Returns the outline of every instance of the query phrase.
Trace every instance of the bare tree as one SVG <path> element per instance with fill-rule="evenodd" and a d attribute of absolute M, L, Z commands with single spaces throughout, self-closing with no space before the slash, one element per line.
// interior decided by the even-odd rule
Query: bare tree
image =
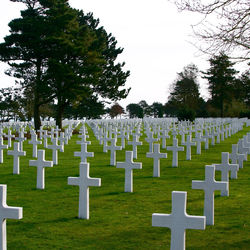
<path fill-rule="evenodd" d="M 198 46 L 196 45 L 201 51 L 212 55 L 216 54 L 220 51 L 224 51 L 231 54 L 231 58 L 246 61 L 250 59 L 249 51 L 250 47 L 250 4 L 249 0 L 169 0 L 175 3 L 179 11 L 188 11 L 203 14 L 204 17 L 199 24 L 193 25 L 194 34 L 200 42 Z"/>

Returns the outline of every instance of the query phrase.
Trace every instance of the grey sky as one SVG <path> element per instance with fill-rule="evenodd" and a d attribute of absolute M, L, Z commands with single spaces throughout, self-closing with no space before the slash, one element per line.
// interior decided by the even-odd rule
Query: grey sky
<path fill-rule="evenodd" d="M 131 75 L 128 79 L 126 86 L 132 88 L 130 94 L 126 99 L 119 102 L 124 107 L 130 103 L 137 103 L 141 100 L 145 100 L 150 104 L 155 101 L 165 103 L 167 100 L 169 85 L 175 80 L 177 72 L 180 72 L 187 64 L 192 63 L 196 64 L 200 70 L 206 70 L 208 68 L 207 57 L 201 55 L 193 45 L 191 45 L 190 41 L 196 42 L 190 35 L 192 34 L 191 24 L 197 23 L 201 17 L 192 13 L 183 12 L 181 13 L 177 12 L 176 7 L 166 0 L 128 0 L 124 1 L 118 0 L 69 0 L 70 5 L 75 8 L 82 9 L 86 12 L 93 12 L 95 18 L 100 18 L 100 24 L 110 33 L 116 38 L 120 47 L 124 48 L 124 52 L 119 56 L 118 60 L 127 62 L 125 68 L 131 71 Z M 0 26 L 0 40 L 8 33 L 8 22 L 20 15 L 20 10 L 24 5 L 17 3 L 13 3 L 8 0 L 1 0 L 1 4 L 0 15 L 1 19 Z M 0 71 L 1 87 L 13 85 L 14 80 L 4 75 L 3 70 L 7 67 L 0 63 Z M 200 81 L 202 95 L 207 96 L 206 86 L 205 81 Z"/>

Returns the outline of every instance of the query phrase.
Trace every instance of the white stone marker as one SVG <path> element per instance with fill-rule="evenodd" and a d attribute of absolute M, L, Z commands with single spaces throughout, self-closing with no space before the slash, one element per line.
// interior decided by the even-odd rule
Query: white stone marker
<path fill-rule="evenodd" d="M 124 150 L 125 146 L 125 139 L 127 138 L 126 131 L 122 129 L 123 130 L 121 130 L 119 135 L 116 136 L 119 138 L 121 138 L 121 145 Z"/>
<path fill-rule="evenodd" d="M 8 147 L 11 148 L 12 144 L 12 138 L 16 137 L 14 136 L 16 135 L 12 135 L 11 129 L 8 129 L 8 134 L 4 136 L 8 138 Z"/>
<path fill-rule="evenodd" d="M 26 152 L 24 151 L 19 150 L 20 146 L 19 147 L 19 142 L 14 142 L 14 149 L 12 150 L 7 151 L 8 156 L 9 155 L 13 155 L 14 158 L 13 163 L 13 174 L 20 174 L 20 167 L 19 156 L 26 156 Z"/>
<path fill-rule="evenodd" d="M 20 131 L 22 132 L 19 132 L 19 136 L 14 139 L 18 140 L 19 144 L 19 147 L 20 151 L 23 151 L 23 141 L 27 140 L 26 139 L 24 135 L 24 132 Z"/>
<path fill-rule="evenodd" d="M 37 156 L 37 145 L 42 144 L 42 141 L 37 140 L 37 135 L 35 134 L 33 134 L 30 141 L 28 143 L 33 145 L 33 147 L 32 156 L 36 158 Z"/>
<path fill-rule="evenodd" d="M 88 152 L 87 149 L 87 143 L 81 143 L 81 151 L 79 152 L 74 152 L 74 156 L 77 157 L 81 157 L 81 162 L 86 163 L 87 163 L 87 158 L 90 157 L 94 157 L 94 153 L 92 152 Z"/>
<path fill-rule="evenodd" d="M 47 148 L 48 144 L 48 138 L 52 138 L 50 137 L 52 136 L 48 135 L 48 131 L 46 130 L 44 130 L 43 136 L 44 144 L 44 148 Z"/>
<path fill-rule="evenodd" d="M 68 137 L 64 136 L 64 132 L 60 132 L 60 136 L 59 136 L 58 140 L 60 143 L 60 145 L 64 146 L 64 144 L 68 144 Z"/>
<path fill-rule="evenodd" d="M 79 186 L 79 205 L 78 218 L 85 219 L 89 219 L 89 186 L 101 186 L 101 179 L 99 178 L 90 178 L 89 175 L 89 163 L 80 163 L 80 176 L 78 177 L 68 177 L 68 185 L 72 185 Z"/>
<path fill-rule="evenodd" d="M 128 145 L 132 145 L 133 149 L 133 158 L 136 159 L 137 159 L 137 146 L 141 146 L 142 144 L 143 143 L 139 141 L 138 135 L 134 134 L 133 136 L 133 140 L 132 141 L 128 141 Z"/>
<path fill-rule="evenodd" d="M 239 165 L 237 164 L 229 164 L 229 153 L 227 152 L 222 152 L 221 155 L 221 164 L 212 164 L 215 166 L 215 170 L 217 171 L 221 171 L 221 181 L 228 182 L 229 182 L 229 171 L 231 171 L 231 179 L 237 179 L 237 172 L 239 169 Z M 228 190 L 221 191 L 221 196 L 229 196 L 229 188 L 228 186 Z"/>
<path fill-rule="evenodd" d="M 191 146 L 195 146 L 196 144 L 196 142 L 192 142 L 192 135 L 187 135 L 187 139 L 186 142 L 182 143 L 182 145 L 186 146 L 186 160 L 191 160 Z"/>
<path fill-rule="evenodd" d="M 133 152 L 131 151 L 126 151 L 126 153 L 125 162 L 117 162 L 117 168 L 124 168 L 125 170 L 125 192 L 133 192 L 133 169 L 142 169 L 142 163 L 134 163 L 133 160 Z"/>
<path fill-rule="evenodd" d="M 45 187 L 45 167 L 53 167 L 53 162 L 51 161 L 46 161 L 45 158 L 45 150 L 38 150 L 38 155 L 37 160 L 29 160 L 29 166 L 36 166 L 37 168 L 37 183 L 36 188 L 39 189 L 44 189 Z"/>
<path fill-rule="evenodd" d="M 244 143 L 243 139 L 239 139 L 238 144 L 238 150 L 240 154 L 245 154 L 245 159 L 247 162 L 247 157 L 249 153 L 250 155 L 250 148 L 244 146 Z"/>
<path fill-rule="evenodd" d="M 153 143 L 159 140 L 157 139 L 159 138 L 154 138 L 154 136 L 153 132 L 148 132 L 147 137 L 145 139 L 149 144 L 149 152 L 152 152 L 153 148 Z"/>
<path fill-rule="evenodd" d="M 197 133 L 195 138 L 193 139 L 196 143 L 197 151 L 196 149 L 196 154 L 201 154 L 201 142 L 205 142 L 205 137 L 204 139 L 201 135 L 201 133 Z"/>
<path fill-rule="evenodd" d="M 3 163 L 3 149 L 8 149 L 8 145 L 4 145 L 3 141 L 3 137 L 1 135 L 0 137 L 0 163 Z"/>
<path fill-rule="evenodd" d="M 58 150 L 60 150 L 60 152 L 64 152 L 64 148 L 63 145 L 58 145 L 58 140 L 57 138 L 53 138 L 52 141 L 53 144 L 52 145 L 48 145 L 47 147 L 48 149 L 52 149 L 52 151 L 53 155 L 52 153 L 53 164 L 57 165 L 58 163 Z"/>
<path fill-rule="evenodd" d="M 87 139 L 85 139 L 89 136 L 85 134 L 81 134 L 77 136 L 82 139 L 80 140 L 82 141 L 76 141 L 76 144 L 80 144 L 85 143 L 89 145 L 91 144 L 91 141 L 87 141 Z"/>
<path fill-rule="evenodd" d="M 148 152 L 146 155 L 146 157 L 155 159 L 154 160 L 153 167 L 153 177 L 160 177 L 160 158 L 167 158 L 167 153 L 160 153 L 160 144 L 154 144 L 154 151 L 152 152 Z"/>
<path fill-rule="evenodd" d="M 109 149 L 110 151 L 110 164 L 111 166 L 115 166 L 116 164 L 116 150 L 122 150 L 122 147 L 120 146 L 116 146 L 116 138 L 112 138 L 114 139 L 111 139 L 111 145 L 106 147 L 108 151 Z"/>
<path fill-rule="evenodd" d="M 231 163 L 234 164 L 239 164 L 239 168 L 243 168 L 243 162 L 245 159 L 245 154 L 239 154 L 238 151 L 238 144 L 232 144 L 232 153 L 229 154 L 229 158 L 231 159 Z"/>
<path fill-rule="evenodd" d="M 205 139 L 205 148 L 206 150 L 209 149 L 209 140 L 211 137 L 211 136 L 208 131 L 209 130 L 205 130 L 205 135 L 204 135 L 201 137 Z"/>
<path fill-rule="evenodd" d="M 169 136 L 168 131 L 165 130 L 161 132 L 163 133 L 160 135 L 159 134 L 159 138 L 163 139 L 162 140 L 162 148 L 165 149 L 166 147 L 166 139 L 171 137 Z"/>
<path fill-rule="evenodd" d="M 192 216 L 187 214 L 186 211 L 187 192 L 173 191 L 172 194 L 172 214 L 162 214 L 154 213 L 152 216 L 152 226 L 159 227 L 167 227 L 171 229 L 171 250 L 185 250 L 185 229 L 199 229 L 204 230 L 206 226 L 205 221 L 206 220 L 205 216 Z"/>
<path fill-rule="evenodd" d="M 12 207 L 7 205 L 6 203 L 7 189 L 7 185 L 0 185 L 0 221 L 1 225 L 0 232 L 0 249 L 2 250 L 6 250 L 7 248 L 7 238 L 6 223 L 6 219 L 22 219 L 23 217 L 23 208 L 21 207 Z"/>
<path fill-rule="evenodd" d="M 199 181 L 193 180 L 192 183 L 192 189 L 200 189 L 204 190 L 205 194 L 204 205 L 204 215 L 206 218 L 206 225 L 214 225 L 214 192 L 215 190 L 219 190 L 225 192 L 227 191 L 229 187 L 229 183 L 220 181 L 219 182 L 215 180 L 215 167 L 206 165 L 205 168 L 205 180 L 203 181 Z"/>
<path fill-rule="evenodd" d="M 178 139 L 174 138 L 173 139 L 173 146 L 167 146 L 167 150 L 171 151 L 173 152 L 172 163 L 172 167 L 178 167 L 178 151 L 184 151 L 184 147 L 182 147 L 178 146 Z"/>

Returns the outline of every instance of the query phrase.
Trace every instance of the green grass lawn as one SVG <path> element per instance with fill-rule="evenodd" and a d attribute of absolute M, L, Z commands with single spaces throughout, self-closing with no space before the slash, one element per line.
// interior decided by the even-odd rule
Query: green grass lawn
<path fill-rule="evenodd" d="M 138 162 L 142 162 L 142 170 L 134 170 L 133 187 L 134 193 L 124 193 L 124 170 L 109 165 L 110 159 L 109 153 L 103 153 L 102 147 L 94 137 L 92 131 L 88 128 L 89 133 L 92 144 L 88 146 L 88 151 L 95 154 L 95 158 L 87 158 L 90 165 L 90 177 L 101 178 L 101 187 L 90 187 L 90 220 L 77 219 L 79 187 L 67 185 L 67 177 L 79 177 L 79 169 L 80 157 L 74 157 L 74 151 L 80 151 L 80 145 L 76 145 L 77 135 L 74 135 L 66 146 L 64 153 L 58 153 L 59 159 L 59 164 L 45 170 L 45 190 L 36 190 L 36 167 L 29 167 L 29 159 L 33 159 L 31 145 L 25 142 L 24 147 L 27 157 L 20 157 L 20 175 L 12 175 L 13 164 L 12 156 L 8 156 L 5 149 L 4 154 L 4 163 L 0 165 L 0 184 L 7 184 L 7 202 L 9 206 L 23 207 L 23 220 L 7 220 L 7 249 L 170 249 L 171 231 L 167 228 L 152 227 L 152 213 L 171 213 L 171 191 L 187 191 L 187 213 L 191 215 L 203 215 L 204 193 L 200 190 L 191 190 L 192 180 L 204 180 L 204 166 L 221 162 L 221 152 L 231 152 L 231 145 L 237 143 L 238 139 L 250 131 L 250 126 L 222 142 L 211 147 L 205 152 L 203 144 L 202 155 L 195 155 L 196 147 L 192 148 L 192 161 L 185 161 L 185 152 L 179 153 L 179 168 L 171 168 L 172 157 L 169 151 L 167 159 L 161 159 L 161 178 L 153 178 L 153 159 L 145 158 L 149 147 L 142 136 L 143 146 L 138 147 Z M 230 181 L 230 197 L 221 197 L 219 192 L 215 191 L 215 226 L 206 226 L 206 230 L 186 230 L 186 249 L 250 249 L 250 232 L 249 228 L 250 216 L 250 163 L 249 159 L 238 173 L 238 179 Z M 125 161 L 125 150 L 132 150 L 132 146 L 126 146 L 127 149 L 117 152 L 117 161 Z M 52 160 L 51 150 L 46 149 L 46 160 Z M 216 179 L 220 180 L 219 171 L 216 175 Z M 168 139 L 167 144 L 171 144 L 172 140 Z"/>

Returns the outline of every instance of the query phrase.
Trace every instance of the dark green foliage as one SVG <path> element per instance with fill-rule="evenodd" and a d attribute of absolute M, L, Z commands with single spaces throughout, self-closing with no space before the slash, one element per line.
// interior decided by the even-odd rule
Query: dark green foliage
<path fill-rule="evenodd" d="M 157 102 L 154 102 L 151 106 L 151 112 L 152 110 L 153 117 L 158 118 L 162 118 L 164 113 L 164 107 L 161 103 Z"/>
<path fill-rule="evenodd" d="M 179 121 L 183 121 L 187 120 L 194 121 L 194 120 L 196 116 L 195 111 L 191 109 L 187 108 L 184 107 L 184 108 L 179 109 L 177 115 L 177 117 Z"/>
<path fill-rule="evenodd" d="M 143 118 L 143 111 L 142 107 L 138 104 L 130 103 L 132 104 L 127 105 L 126 110 L 128 113 L 129 111 L 129 117 L 132 118 Z"/>
<path fill-rule="evenodd" d="M 204 78 L 208 80 L 208 85 L 209 83 L 208 89 L 210 93 L 211 97 L 211 101 L 212 105 L 220 111 L 220 116 L 224 118 L 226 105 L 231 103 L 233 96 L 234 85 L 236 80 L 235 76 L 237 72 L 233 67 L 234 63 L 231 62 L 226 54 L 221 52 L 219 55 L 216 55 L 209 60 L 210 64 L 210 68 L 205 72 L 203 72 Z"/>
<path fill-rule="evenodd" d="M 245 118 L 246 116 L 249 120 L 250 118 L 250 110 L 246 111 L 241 111 L 239 117 Z"/>
<path fill-rule="evenodd" d="M 149 105 L 148 104 L 145 100 L 143 100 L 138 103 L 143 110 L 143 115 L 144 117 L 149 116 L 151 116 L 151 112 L 152 114 L 151 110 L 151 106 Z"/>
<path fill-rule="evenodd" d="M 105 114 L 105 110 L 104 105 L 102 102 L 98 101 L 98 99 L 94 97 L 90 98 L 86 98 L 82 99 L 79 103 L 74 106 L 70 105 L 67 106 L 64 111 L 64 116 L 65 118 L 74 119 L 81 119 L 85 118 L 90 119 L 97 119 L 101 118 L 101 116 Z"/>
<path fill-rule="evenodd" d="M 200 104 L 205 101 L 200 96 L 199 90 L 199 86 L 197 81 L 198 73 L 198 68 L 194 64 L 190 64 L 184 68 L 182 72 L 178 73 L 177 79 L 175 81 L 172 86 L 172 89 L 168 101 L 165 106 L 165 111 L 167 116 L 169 115 L 173 116 L 179 114 L 177 113 L 181 113 L 191 110 L 195 112 L 200 113 Z"/>

